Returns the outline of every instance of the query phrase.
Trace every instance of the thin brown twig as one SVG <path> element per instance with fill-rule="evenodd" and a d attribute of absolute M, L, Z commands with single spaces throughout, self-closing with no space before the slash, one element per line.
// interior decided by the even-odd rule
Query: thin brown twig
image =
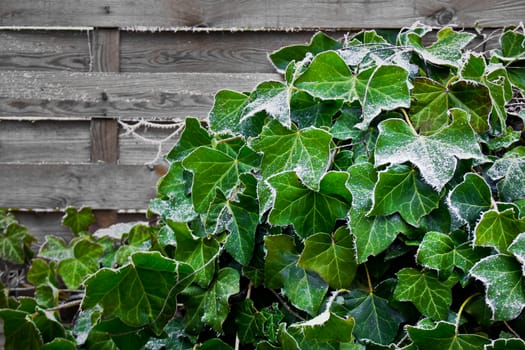
<path fill-rule="evenodd" d="M 269 289 L 274 295 L 278 300 L 285 308 L 289 313 L 298 319 L 302 321 L 305 321 L 305 319 L 290 308 L 290 307 L 286 302 L 275 290 L 271 289 Z"/>

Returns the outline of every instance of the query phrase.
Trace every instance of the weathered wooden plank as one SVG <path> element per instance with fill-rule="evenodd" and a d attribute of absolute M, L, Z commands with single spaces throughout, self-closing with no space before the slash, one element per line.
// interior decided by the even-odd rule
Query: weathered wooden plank
<path fill-rule="evenodd" d="M 525 17 L 525 6 L 522 0 L 493 1 L 489 0 L 346 0 L 291 1 L 271 0 L 264 1 L 252 0 L 247 1 L 237 0 L 182 0 L 178 1 L 166 0 L 144 0 L 132 2 L 124 2 L 116 0 L 85 0 L 81 2 L 72 2 L 64 0 L 3 0 L 0 10 L 0 26 L 64 26 L 123 27 L 132 26 L 161 27 L 185 27 L 241 29 L 300 28 L 306 29 L 325 28 L 339 28 L 343 29 L 381 27 L 396 28 L 406 26 L 418 21 L 434 25 L 455 24 L 468 27 L 479 25 L 483 27 L 494 27 L 520 23 Z"/>
<path fill-rule="evenodd" d="M 59 70 L 82 71 L 89 71 L 90 65 L 89 42 L 90 33 L 87 31 L 65 31 L 5 30 L 0 32 L 0 70 Z"/>
<path fill-rule="evenodd" d="M 89 122 L 85 121 L 20 121 L 4 120 L 0 122 L 0 163 L 16 162 L 19 163 L 84 163 L 89 162 L 90 156 L 90 141 Z M 136 151 L 141 152 L 138 147 Z"/>
<path fill-rule="evenodd" d="M 189 115 L 205 118 L 213 103 L 213 97 L 219 89 L 230 89 L 244 91 L 253 89 L 260 82 L 267 80 L 281 80 L 281 76 L 275 74 L 174 73 L 96 73 L 7 71 L 0 73 L 0 118 L 68 118 L 87 119 L 95 117 L 134 119 L 144 118 L 153 119 L 169 119 L 184 118 Z"/>
<path fill-rule="evenodd" d="M 145 166 L 100 164 L 82 164 L 78 165 L 56 164 L 43 164 L 39 165 L 29 164 L 3 163 L 0 166 L 0 207 L 36 209 L 63 209 L 70 206 L 76 207 L 89 206 L 95 209 L 106 209 L 143 210 L 148 207 L 149 200 L 155 197 L 158 178 L 156 171 Z"/>

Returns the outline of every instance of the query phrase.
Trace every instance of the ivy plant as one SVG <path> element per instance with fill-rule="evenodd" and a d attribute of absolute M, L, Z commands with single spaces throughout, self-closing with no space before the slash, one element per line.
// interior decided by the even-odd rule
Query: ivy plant
<path fill-rule="evenodd" d="M 525 144 L 523 136 L 525 116 L 525 34 L 522 27 L 500 30 L 500 47 L 487 52 L 475 51 L 482 46 L 475 34 L 446 27 L 437 31 L 420 24 L 396 32 L 367 30 L 338 41 L 319 31 L 308 44 L 288 46 L 268 55 L 283 79 L 262 82 L 252 91 L 219 90 L 207 119 L 187 117 L 180 139 L 166 157 L 171 167 L 158 184 L 158 194 L 148 209 L 156 224 L 120 225 L 91 234 L 86 231 L 93 218 L 89 209 L 69 209 L 64 220 L 75 236 L 69 243 L 50 235 L 31 262 L 26 283 L 33 286 L 33 295 L 17 298 L 13 288 L 4 287 L 0 304 L 7 349 L 284 349 L 525 349 L 525 282 Z M 7 217 L 0 222 L 2 258 L 26 264 L 22 254 L 28 242 L 20 228 Z"/>

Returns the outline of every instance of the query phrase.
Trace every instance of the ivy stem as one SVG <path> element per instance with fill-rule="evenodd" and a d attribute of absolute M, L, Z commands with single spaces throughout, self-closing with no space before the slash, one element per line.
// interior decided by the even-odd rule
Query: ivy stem
<path fill-rule="evenodd" d="M 223 143 L 235 140 L 240 139 L 243 137 L 239 135 L 240 136 L 235 136 L 228 138 L 223 139 L 216 141 L 216 143 L 217 145 Z"/>
<path fill-rule="evenodd" d="M 516 338 L 520 338 L 521 340 L 521 336 L 506 322 L 508 321 L 503 321 L 504 324 L 507 328 Z"/>
<path fill-rule="evenodd" d="M 282 297 L 274 290 L 270 288 L 271 289 L 269 289 L 283 306 L 289 313 L 301 321 L 305 321 L 305 319 L 290 308 L 290 307 Z"/>
<path fill-rule="evenodd" d="M 77 299 L 79 300 L 75 300 L 59 305 L 58 306 L 46 309 L 46 311 L 57 311 L 74 307 L 80 306 L 80 305 L 82 301 L 81 299 Z"/>
<path fill-rule="evenodd" d="M 459 327 L 462 313 L 465 307 L 472 299 L 480 294 L 481 293 L 477 292 L 468 297 L 461 305 L 458 311 L 456 321 L 455 329 L 455 333 L 458 334 L 459 332 Z"/>
<path fill-rule="evenodd" d="M 417 134 L 417 132 L 412 123 L 410 119 L 408 114 L 405 109 L 401 109 L 401 111 L 407 124 L 408 124 L 410 128 L 414 133 L 415 134 Z"/>
<path fill-rule="evenodd" d="M 365 269 L 368 285 L 370 295 L 371 294 L 374 292 L 373 286 L 372 284 L 370 275 L 366 264 L 363 264 L 363 265 Z"/>

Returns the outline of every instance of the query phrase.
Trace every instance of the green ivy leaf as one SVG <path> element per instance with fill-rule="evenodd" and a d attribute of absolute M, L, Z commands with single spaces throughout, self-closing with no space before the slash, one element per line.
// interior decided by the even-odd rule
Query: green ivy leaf
<path fill-rule="evenodd" d="M 64 338 L 55 338 L 50 342 L 45 344 L 42 348 L 42 350 L 76 350 L 77 348 L 76 344 L 72 341 Z"/>
<path fill-rule="evenodd" d="M 80 239 L 73 242 L 71 248 L 73 257 L 61 260 L 58 264 L 57 272 L 62 278 L 64 282 L 69 289 L 77 289 L 86 277 L 99 269 L 99 260 L 104 250 L 103 246 L 85 239 Z"/>
<path fill-rule="evenodd" d="M 513 86 L 521 90 L 525 90 L 525 70 L 524 72 L 525 64 L 525 60 L 522 60 L 515 62 L 507 66 L 507 70 L 508 76 Z"/>
<path fill-rule="evenodd" d="M 252 300 L 248 299 L 242 302 L 239 308 L 236 313 L 235 319 L 235 323 L 238 330 L 237 335 L 239 338 L 240 344 L 244 345 L 250 343 L 255 343 L 258 338 L 262 336 L 262 332 L 265 321 L 264 315 L 258 311 L 254 306 Z"/>
<path fill-rule="evenodd" d="M 344 102 L 340 100 L 323 100 L 313 97 L 307 93 L 302 91 L 298 91 L 292 94 L 290 103 L 291 107 L 291 119 L 297 124 L 300 129 L 306 128 L 311 126 L 316 128 L 331 127 L 332 118 L 341 108 Z"/>
<path fill-rule="evenodd" d="M 295 251 L 295 245 L 291 236 L 285 235 L 268 235 L 264 237 L 264 244 L 266 249 L 266 253 L 264 271 L 265 279 L 265 287 L 275 289 L 282 288 L 284 285 L 284 281 L 283 277 L 287 269 L 294 267 L 298 259 L 298 255 Z"/>
<path fill-rule="evenodd" d="M 429 136 L 417 135 L 404 120 L 396 119 L 389 119 L 380 123 L 378 127 L 380 131 L 375 150 L 375 165 L 377 166 L 389 163 L 397 164 L 409 161 L 418 167 L 424 180 L 439 192 L 451 179 L 457 166 L 457 159 L 484 159 L 475 135 L 468 123 L 466 112 L 456 109 L 451 111 L 453 118 L 452 124 L 442 128 L 439 132 Z"/>
<path fill-rule="evenodd" d="M 13 222 L 7 226 L 5 232 L 0 232 L 0 259 L 6 260 L 15 264 L 23 264 L 26 259 L 26 247 L 36 240 L 30 236 L 27 229 L 15 222 Z"/>
<path fill-rule="evenodd" d="M 445 281 L 440 281 L 432 271 L 422 271 L 412 268 L 403 268 L 397 273 L 398 283 L 394 292 L 394 298 L 399 301 L 411 301 L 422 314 L 433 319 L 438 320 L 447 319 L 449 308 L 452 302 L 452 297 L 451 288 L 457 283 L 457 278 L 453 276 Z"/>
<path fill-rule="evenodd" d="M 327 50 L 335 50 L 341 48 L 342 46 L 339 42 L 322 32 L 317 32 L 312 38 L 308 45 L 294 45 L 285 47 L 273 52 L 268 56 L 277 69 L 283 72 L 292 61 L 300 62 L 306 57 L 308 53 L 314 54 L 314 55 Z"/>
<path fill-rule="evenodd" d="M 357 265 L 355 257 L 355 250 L 352 237 L 347 228 L 341 227 L 332 234 L 326 233 L 321 233 L 315 234 L 307 238 L 304 243 L 304 248 L 301 254 L 298 262 L 298 266 L 317 272 L 329 285 L 332 289 L 349 289 L 357 270 Z"/>
<path fill-rule="evenodd" d="M 90 225 L 96 221 L 96 219 L 92 212 L 92 209 L 88 207 L 83 208 L 79 210 L 75 208 L 70 207 L 65 209 L 65 214 L 62 220 L 62 225 L 70 228 L 74 236 L 78 236 L 82 231 L 86 231 Z"/>
<path fill-rule="evenodd" d="M 217 338 L 213 338 L 215 339 L 210 339 L 206 341 L 202 344 L 196 346 L 195 349 L 206 350 L 232 350 L 233 348 L 222 340 Z"/>
<path fill-rule="evenodd" d="M 296 171 L 301 180 L 308 186 L 314 189 L 318 189 L 320 181 L 329 166 L 330 160 L 330 149 L 332 138 L 328 132 L 317 128 L 310 128 L 299 130 L 294 126 L 288 129 L 275 122 L 271 122 L 264 127 L 259 137 L 250 143 L 255 151 L 263 153 L 261 168 L 263 177 L 268 177 L 274 174 L 286 171 Z"/>
<path fill-rule="evenodd" d="M 474 173 L 466 173 L 464 176 L 463 181 L 450 191 L 447 200 L 447 202 L 453 213 L 462 221 L 468 224 L 469 227 L 473 228 L 478 220 L 482 212 L 489 210 L 492 204 L 492 194 L 489 186 L 482 177 Z"/>
<path fill-rule="evenodd" d="M 501 158 L 497 159 L 487 173 L 492 180 L 497 181 L 498 193 L 503 201 L 507 201 L 511 202 L 515 200 L 525 198 L 525 146 L 519 146 L 508 152 Z"/>
<path fill-rule="evenodd" d="M 483 346 L 490 343 L 490 339 L 476 334 L 458 334 L 455 325 L 451 323 L 443 321 L 439 321 L 433 328 L 429 328 L 413 326 L 407 326 L 407 331 L 410 338 L 419 349 L 438 350 L 446 349 L 455 350 L 478 350 L 483 348 Z"/>
<path fill-rule="evenodd" d="M 229 297 L 239 292 L 239 274 L 234 268 L 224 268 L 219 270 L 216 277 L 210 285 L 208 289 L 204 289 L 194 286 L 188 288 L 182 293 L 182 297 L 187 310 L 185 318 L 185 326 L 189 333 L 194 334 L 200 333 L 205 324 L 210 326 L 217 332 L 222 332 L 222 325 L 229 313 L 230 309 L 228 301 Z"/>
<path fill-rule="evenodd" d="M 89 277 L 84 283 L 86 287 L 86 293 L 82 303 L 84 309 L 94 308 L 99 303 L 102 307 L 106 318 L 118 317 L 127 325 L 137 327 L 151 324 L 156 333 L 160 334 L 164 326 L 172 317 L 176 308 L 175 296 L 192 282 L 193 269 L 187 264 L 166 258 L 157 252 L 139 252 L 132 255 L 130 264 L 117 269 L 104 268 Z M 108 285 L 113 287 L 108 289 Z"/>
<path fill-rule="evenodd" d="M 253 151 L 246 147 L 242 147 L 236 159 L 222 151 L 203 146 L 198 148 L 186 157 L 182 163 L 185 168 L 191 171 L 194 175 L 192 187 L 192 198 L 195 210 L 200 213 L 205 212 L 216 194 L 216 189 L 219 189 L 228 196 L 239 180 L 239 175 L 250 170 L 257 165 L 258 160 Z"/>
<path fill-rule="evenodd" d="M 361 340 L 369 340 L 378 344 L 387 345 L 393 341 L 397 334 L 401 323 L 405 320 L 398 311 L 392 308 L 388 300 L 382 298 L 371 292 L 367 292 L 357 289 L 355 289 L 345 296 L 340 302 L 336 301 L 335 305 L 340 308 L 344 310 L 346 316 L 351 316 L 355 321 L 354 335 Z M 343 305 L 336 305 L 341 302 Z"/>
<path fill-rule="evenodd" d="M 474 265 L 470 272 L 471 275 L 482 282 L 486 288 L 486 301 L 493 313 L 494 320 L 511 320 L 518 316 L 525 305 L 525 291 L 522 271 L 522 267 L 512 256 L 497 254 L 483 259 Z"/>
<path fill-rule="evenodd" d="M 31 318 L 31 315 L 22 311 L 11 309 L 0 309 L 0 317 L 3 321 L 4 325 L 3 331 L 5 338 L 5 350 L 33 349 L 38 350 L 42 348 L 43 344 L 43 339 L 36 325 Z"/>
<path fill-rule="evenodd" d="M 517 218 L 514 208 L 509 208 L 502 211 L 495 209 L 484 212 L 475 229 L 475 234 L 474 245 L 495 247 L 500 253 L 506 253 L 509 246 L 512 242 L 520 233 L 525 232 L 525 218 Z"/>
<path fill-rule="evenodd" d="M 504 338 L 500 339 L 493 340 L 491 344 L 485 346 L 484 350 L 525 350 L 525 343 L 522 339 L 518 338 L 511 338 L 507 339 Z"/>
<path fill-rule="evenodd" d="M 287 331 L 296 338 L 303 338 L 300 342 L 302 346 L 301 348 L 311 348 L 304 346 L 304 339 L 308 345 L 308 340 L 319 344 L 328 343 L 345 343 L 351 341 L 355 322 L 352 317 L 343 318 L 327 310 L 314 318 L 307 321 L 291 324 Z"/>
<path fill-rule="evenodd" d="M 520 233 L 513 242 L 509 245 L 508 250 L 509 252 L 513 254 L 516 259 L 521 263 L 523 271 L 523 275 L 525 276 L 525 231 L 524 233 Z"/>
<path fill-rule="evenodd" d="M 48 259 L 58 261 L 69 258 L 73 258 L 73 253 L 71 249 L 68 248 L 63 238 L 50 235 L 46 235 L 44 244 L 39 248 L 38 256 Z"/>
<path fill-rule="evenodd" d="M 500 58 L 506 60 L 514 60 L 518 59 L 525 58 L 525 35 L 517 31 L 511 30 L 507 30 L 500 36 L 501 53 Z"/>
<path fill-rule="evenodd" d="M 160 350 L 164 349 L 183 350 L 191 350 L 196 341 L 197 340 L 185 333 L 182 318 L 176 317 L 167 324 L 164 328 L 165 337 L 157 338 L 150 338 L 144 347 L 144 350 Z"/>
<path fill-rule="evenodd" d="M 416 170 L 406 165 L 400 165 L 394 164 L 384 171 L 380 172 L 378 181 L 374 189 L 373 202 L 373 206 L 367 215 L 389 215 L 397 212 L 410 224 L 417 227 L 422 217 L 428 214 L 439 205 L 439 195 L 428 185 L 420 180 Z"/>
<path fill-rule="evenodd" d="M 331 171 L 322 178 L 318 191 L 314 191 L 304 186 L 294 172 L 285 172 L 270 177 L 267 181 L 275 191 L 274 205 L 269 216 L 269 223 L 276 225 L 286 225 L 293 224 L 299 236 L 305 238 L 319 232 L 332 232 L 337 220 L 346 217 L 351 201 L 351 196 L 345 184 L 348 178 L 348 173 Z"/>
<path fill-rule="evenodd" d="M 200 146 L 210 146 L 212 138 L 206 129 L 203 128 L 199 120 L 195 118 L 185 118 L 185 127 L 178 141 L 168 154 L 167 159 L 172 162 L 177 161 L 182 161 L 187 155 Z"/>
<path fill-rule="evenodd" d="M 265 111 L 270 116 L 276 120 L 285 127 L 289 128 L 291 125 L 290 104 L 291 96 L 290 88 L 281 82 L 273 81 L 267 81 L 258 85 L 255 90 L 250 96 L 249 102 L 244 109 L 241 122 L 255 115 L 260 112 Z"/>
<path fill-rule="evenodd" d="M 352 234 L 355 238 L 355 242 L 357 254 L 357 262 L 362 263 L 366 261 L 370 255 L 376 255 L 384 251 L 395 239 L 400 232 L 407 232 L 408 227 L 398 215 L 387 216 L 372 216 L 370 217 L 366 215 L 371 208 L 375 184 L 377 181 L 377 174 L 371 162 L 352 165 L 349 169 L 350 179 L 348 185 L 352 195 L 352 205 L 349 215 L 349 227 Z"/>
<path fill-rule="evenodd" d="M 215 96 L 214 104 L 209 114 L 208 118 L 210 122 L 210 130 L 217 132 L 241 132 L 241 127 L 240 123 L 244 109 L 248 103 L 249 96 L 235 91 L 227 90 L 220 90 Z"/>

